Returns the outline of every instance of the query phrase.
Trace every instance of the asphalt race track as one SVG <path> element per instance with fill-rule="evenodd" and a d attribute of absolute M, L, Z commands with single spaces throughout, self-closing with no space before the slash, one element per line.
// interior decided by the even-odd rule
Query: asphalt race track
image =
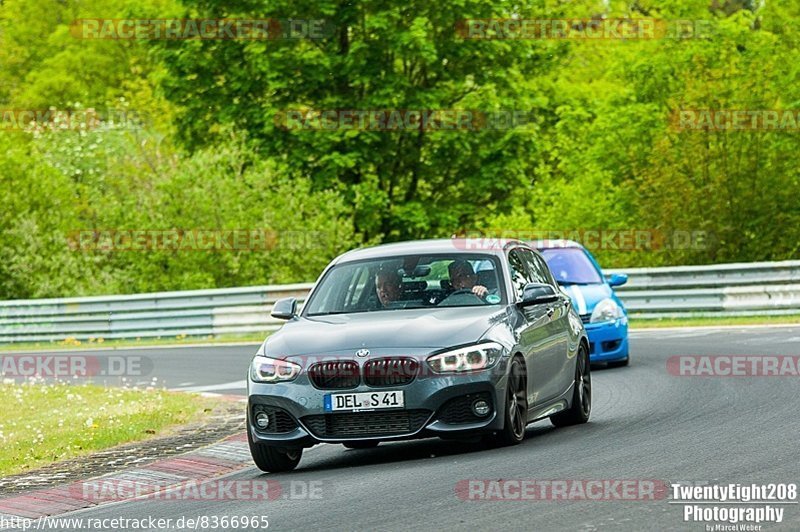
<path fill-rule="evenodd" d="M 633 331 L 631 367 L 593 371 L 594 405 L 589 425 L 556 430 L 546 421 L 529 426 L 525 441 L 517 447 L 491 449 L 479 443 L 457 443 L 434 440 L 385 444 L 371 450 L 346 450 L 340 445 L 322 445 L 307 451 L 296 472 L 264 476 L 254 466 L 234 474 L 230 479 L 274 479 L 286 487 L 292 482 L 318 482 L 319 496 L 312 501 L 303 496 L 269 501 L 238 500 L 206 501 L 148 500 L 118 503 L 67 514 L 73 517 L 111 518 L 126 517 L 268 516 L 271 530 L 406 530 L 411 529 L 600 530 L 706 530 L 702 522 L 683 522 L 683 506 L 663 497 L 648 501 L 587 500 L 462 500 L 456 493 L 457 482 L 472 479 L 656 480 L 707 484 L 794 483 L 800 482 L 798 395 L 798 377 L 691 377 L 670 375 L 666 359 L 674 355 L 800 355 L 800 327 Z M 200 389 L 230 394 L 244 393 L 244 375 L 254 346 L 135 350 L 113 353 L 153 358 L 153 374 L 169 388 Z M 800 506 L 786 504 L 782 524 L 766 524 L 763 530 L 800 530 Z"/>

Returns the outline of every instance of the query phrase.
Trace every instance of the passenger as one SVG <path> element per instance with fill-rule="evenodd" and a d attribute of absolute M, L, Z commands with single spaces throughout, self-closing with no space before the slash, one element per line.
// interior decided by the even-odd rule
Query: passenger
<path fill-rule="evenodd" d="M 454 291 L 463 290 L 469 290 L 478 297 L 483 298 L 490 292 L 485 286 L 477 284 L 477 275 L 474 271 L 472 266 L 466 259 L 455 259 L 448 267 L 449 274 L 451 283 Z"/>

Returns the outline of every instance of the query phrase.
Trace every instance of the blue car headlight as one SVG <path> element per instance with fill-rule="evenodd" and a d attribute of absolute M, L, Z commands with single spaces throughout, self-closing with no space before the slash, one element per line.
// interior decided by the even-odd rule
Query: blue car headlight
<path fill-rule="evenodd" d="M 435 373 L 454 373 L 476 371 L 487 369 L 495 365 L 502 356 L 504 351 L 503 346 L 495 342 L 488 342 L 459 348 L 430 356 L 427 360 L 428 364 Z"/>
<path fill-rule="evenodd" d="M 595 306 L 590 319 L 590 323 L 610 322 L 624 317 L 624 313 L 622 307 L 619 305 L 611 298 L 606 298 L 601 301 Z"/>

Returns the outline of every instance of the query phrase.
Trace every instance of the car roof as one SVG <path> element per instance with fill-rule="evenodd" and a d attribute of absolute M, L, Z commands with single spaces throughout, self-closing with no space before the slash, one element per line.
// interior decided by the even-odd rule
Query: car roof
<path fill-rule="evenodd" d="M 540 240 L 531 241 L 530 244 L 533 248 L 541 250 L 542 249 L 569 248 L 584 248 L 580 243 L 571 240 L 561 239 L 554 239 L 550 240 L 544 239 Z"/>
<path fill-rule="evenodd" d="M 531 247 L 526 243 L 521 241 L 487 237 L 485 238 L 460 238 L 419 240 L 385 244 L 349 251 L 339 256 L 334 262 L 338 263 L 398 256 L 413 254 L 483 254 L 501 256 L 508 247 L 516 245 L 526 247 Z"/>

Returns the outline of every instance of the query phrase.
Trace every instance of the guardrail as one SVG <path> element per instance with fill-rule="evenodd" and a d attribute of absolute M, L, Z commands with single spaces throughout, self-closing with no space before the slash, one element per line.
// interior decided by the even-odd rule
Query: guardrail
<path fill-rule="evenodd" d="M 629 313 L 636 318 L 645 319 L 676 317 L 705 317 L 722 316 L 783 315 L 800 314 L 800 261 L 744 263 L 703 266 L 688 266 L 653 268 L 635 268 L 624 270 L 608 270 L 605 274 L 624 273 L 629 274 L 629 282 L 617 290 Z"/>
<path fill-rule="evenodd" d="M 214 335 L 265 332 L 277 329 L 283 323 L 270 317 L 270 310 L 277 299 L 294 296 L 302 303 L 313 284 L 285 285 L 170 292 L 130 295 L 8 301 L 0 302 L 0 343 L 56 341 L 71 337 L 80 340 L 92 338 L 115 339 Z M 644 319 L 673 317 L 800 314 L 800 261 L 610 270 L 605 273 L 628 273 L 630 282 L 617 289 L 632 317 Z"/>
<path fill-rule="evenodd" d="M 313 284 L 286 285 L 168 292 L 146 294 L 10 301 L 0 302 L 0 343 L 53 341 L 68 338 L 83 340 L 94 338 L 112 339 L 173 337 L 181 335 L 200 336 L 260 332 L 265 332 L 277 329 L 283 323 L 270 317 L 270 310 L 277 299 L 293 296 L 302 302 Z"/>

